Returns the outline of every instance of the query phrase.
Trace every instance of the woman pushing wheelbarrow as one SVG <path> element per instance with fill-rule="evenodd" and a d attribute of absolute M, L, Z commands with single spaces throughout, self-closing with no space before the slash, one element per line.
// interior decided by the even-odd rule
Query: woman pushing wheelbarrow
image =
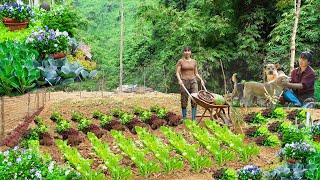
<path fill-rule="evenodd" d="M 200 80 L 202 85 L 204 86 L 204 82 L 198 73 L 197 66 L 197 62 L 193 59 L 191 57 L 191 48 L 186 46 L 183 50 L 183 57 L 177 62 L 176 69 L 176 74 L 178 81 L 180 85 L 181 101 L 181 105 L 182 115 L 183 119 L 185 119 L 187 114 L 187 109 L 188 97 L 189 97 L 188 93 L 198 93 L 198 87 L 197 78 Z M 192 115 L 192 120 L 196 120 L 196 112 L 197 104 L 193 101 L 191 99 Z"/>
<path fill-rule="evenodd" d="M 178 62 L 176 66 L 176 74 L 179 84 L 180 84 L 181 102 L 182 117 L 185 119 L 187 114 L 187 108 L 188 98 L 191 97 L 192 120 L 196 120 L 197 108 L 197 104 L 205 108 L 205 112 L 202 115 L 200 121 L 204 116 L 207 110 L 208 112 L 209 110 L 211 119 L 216 118 L 216 119 L 221 118 L 225 124 L 229 124 L 230 115 L 229 114 L 229 105 L 225 104 L 225 102 L 222 96 L 214 94 L 208 92 L 205 87 L 204 82 L 198 73 L 197 64 L 195 60 L 191 58 L 191 48 L 186 46 L 183 50 L 183 56 Z M 201 86 L 205 89 L 198 92 L 198 87 L 197 78 L 201 81 Z M 214 100 L 220 99 L 221 102 L 221 97 L 223 102 L 219 104 L 214 104 Z M 229 119 L 225 116 L 224 108 L 228 108 L 228 113 Z M 215 109 L 215 115 L 213 113 Z"/>

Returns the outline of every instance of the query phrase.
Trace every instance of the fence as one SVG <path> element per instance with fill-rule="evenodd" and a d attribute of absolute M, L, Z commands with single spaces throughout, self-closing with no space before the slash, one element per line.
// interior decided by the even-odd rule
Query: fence
<path fill-rule="evenodd" d="M 45 91 L 38 91 L 34 93 L 29 93 L 21 96 L 13 97 L 2 96 L 0 102 L 1 100 L 0 107 L 0 115 L 1 119 L 0 124 L 0 139 L 2 140 L 6 134 L 10 132 L 15 128 L 25 119 L 35 114 L 35 112 L 40 111 L 38 110 L 44 107 L 44 106 L 50 98 L 50 94 Z"/>

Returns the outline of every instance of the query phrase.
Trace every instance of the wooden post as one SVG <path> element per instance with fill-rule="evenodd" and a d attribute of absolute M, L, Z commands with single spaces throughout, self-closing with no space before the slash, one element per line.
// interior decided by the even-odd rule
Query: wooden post
<path fill-rule="evenodd" d="M 1 141 L 4 137 L 5 119 L 4 108 L 5 104 L 4 103 L 4 98 L 2 95 L 1 100 L 1 131 L 0 136 L 1 134 Z"/>
<path fill-rule="evenodd" d="M 27 116 L 30 117 L 30 93 L 28 93 L 28 112 Z"/>
<path fill-rule="evenodd" d="M 298 26 L 298 24 L 300 13 L 301 0 L 295 0 L 295 19 L 292 33 L 291 40 L 291 45 L 290 49 L 291 53 L 290 64 L 290 74 L 293 69 L 294 69 L 295 53 L 296 47 L 295 49 L 296 43 L 295 44 L 296 37 Z"/>

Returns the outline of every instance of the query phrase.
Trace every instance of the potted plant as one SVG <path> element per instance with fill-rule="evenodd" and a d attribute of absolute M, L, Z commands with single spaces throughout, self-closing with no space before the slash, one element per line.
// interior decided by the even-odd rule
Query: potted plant
<path fill-rule="evenodd" d="M 242 168 L 243 169 L 238 170 L 238 179 L 243 180 L 251 179 L 252 180 L 260 180 L 262 179 L 262 175 L 263 175 L 262 171 L 259 167 L 252 165 L 248 165 Z"/>
<path fill-rule="evenodd" d="M 31 8 L 28 6 L 23 4 L 15 3 L 7 3 L 5 4 L 0 6 L 0 17 L 2 17 L 2 20 L 5 25 L 6 26 L 12 31 L 18 30 L 26 28 L 28 24 L 30 19 L 33 17 L 33 13 Z"/>
<path fill-rule="evenodd" d="M 61 32 L 58 30 L 54 30 L 46 28 L 47 29 L 41 29 L 41 27 L 38 31 L 34 32 L 27 38 L 26 43 L 29 44 L 39 52 L 42 56 L 49 55 L 56 59 L 64 58 L 68 49 L 69 43 L 70 38 L 67 32 Z"/>

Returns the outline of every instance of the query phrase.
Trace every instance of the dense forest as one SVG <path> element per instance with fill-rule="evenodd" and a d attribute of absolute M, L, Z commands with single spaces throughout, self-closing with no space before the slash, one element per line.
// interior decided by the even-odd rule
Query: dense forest
<path fill-rule="evenodd" d="M 125 22 L 124 82 L 130 84 L 143 84 L 145 74 L 146 85 L 161 91 L 177 92 L 178 87 L 175 76 L 175 64 L 181 56 L 183 46 L 192 46 L 193 57 L 198 61 L 199 70 L 205 81 L 208 88 L 217 92 L 223 92 L 223 78 L 220 63 L 221 59 L 224 68 L 229 88 L 231 88 L 230 76 L 234 73 L 238 73 L 241 80 L 262 80 L 262 65 L 269 62 L 281 64 L 285 72 L 289 74 L 290 48 L 290 42 L 294 20 L 294 0 L 231 0 L 227 1 L 197 0 L 124 0 Z M 82 29 L 80 34 L 93 48 L 95 56 L 108 80 L 109 86 L 117 87 L 119 79 L 120 6 L 119 0 L 103 1 L 94 1 L 76 0 L 74 4 L 89 24 L 88 28 Z M 313 68 L 318 69 L 320 53 L 319 49 L 320 43 L 320 0 L 304 0 L 301 6 L 301 16 L 298 25 L 296 55 L 296 61 L 302 51 L 312 51 L 314 55 L 314 61 Z"/>

